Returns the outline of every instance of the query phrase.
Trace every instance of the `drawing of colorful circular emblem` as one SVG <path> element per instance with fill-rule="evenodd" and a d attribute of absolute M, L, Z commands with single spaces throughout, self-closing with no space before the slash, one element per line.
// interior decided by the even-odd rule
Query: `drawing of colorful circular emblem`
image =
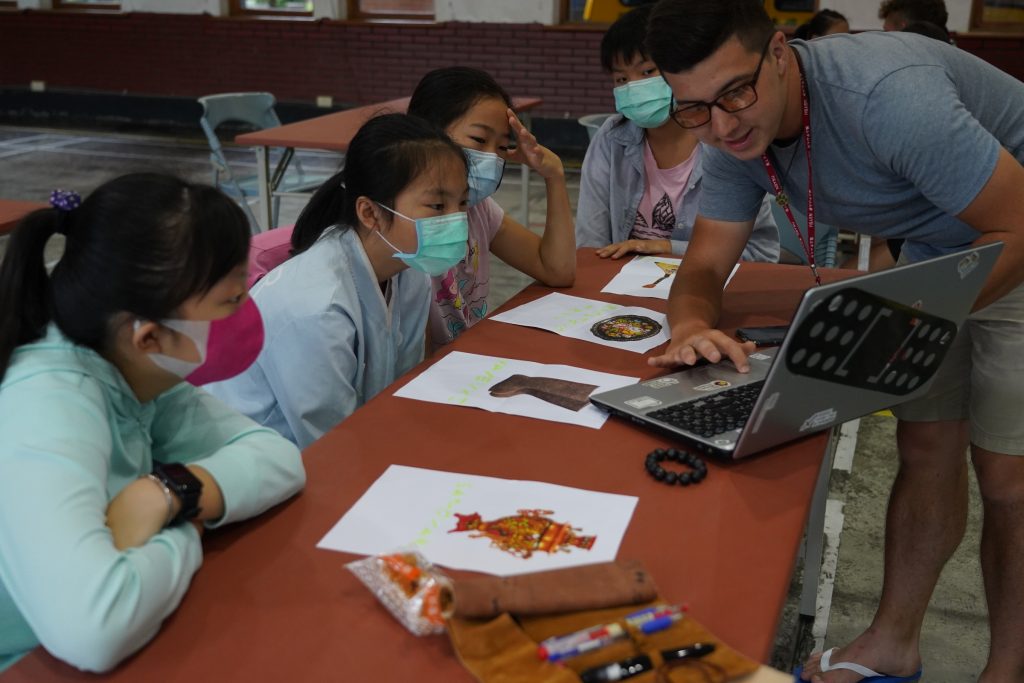
<path fill-rule="evenodd" d="M 619 342 L 636 341 L 652 337 L 661 331 L 662 325 L 650 317 L 635 315 L 621 315 L 608 318 L 595 323 L 591 328 L 591 332 L 600 339 Z"/>

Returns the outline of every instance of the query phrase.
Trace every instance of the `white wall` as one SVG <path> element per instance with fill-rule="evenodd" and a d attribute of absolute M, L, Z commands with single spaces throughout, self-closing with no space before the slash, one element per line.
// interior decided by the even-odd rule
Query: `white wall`
<path fill-rule="evenodd" d="M 441 21 L 458 21 L 508 23 L 530 23 L 555 24 L 559 22 L 560 0 L 435 0 L 436 20 Z M 192 14 L 208 13 L 215 16 L 228 16 L 227 0 L 121 0 L 124 11 L 162 12 Z M 880 0 L 819 0 L 819 6 L 845 14 L 854 30 L 881 29 L 882 23 L 877 14 Z M 945 0 L 949 16 L 947 28 L 955 32 L 968 32 L 972 0 Z M 342 19 L 346 18 L 347 4 L 344 0 L 314 0 L 314 17 L 319 18 L 331 18 Z M 52 0 L 18 0 L 18 9 L 50 9 Z"/>
<path fill-rule="evenodd" d="M 882 22 L 878 17 L 878 8 L 881 1 L 869 0 L 819 0 L 819 7 L 835 10 L 846 16 L 853 30 L 869 30 L 882 28 Z M 967 32 L 969 27 L 972 0 L 945 0 L 949 17 L 946 29 L 956 32 Z"/>
<path fill-rule="evenodd" d="M 215 16 L 226 16 L 228 12 L 228 0 L 121 0 L 121 9 L 125 12 L 133 11 L 190 14 L 197 14 L 208 13 Z M 18 9 L 52 9 L 52 0 L 17 0 Z"/>
<path fill-rule="evenodd" d="M 323 18 L 334 19 L 343 19 L 347 18 L 347 2 L 344 0 L 314 0 L 313 16 L 317 19 Z"/>
<path fill-rule="evenodd" d="M 507 23 L 532 23 L 553 24 L 559 21 L 560 1 L 552 0 L 435 0 L 436 21 L 465 21 Z"/>
<path fill-rule="evenodd" d="M 438 21 L 466 21 L 508 23 L 533 23 L 554 24 L 560 21 L 560 0 L 435 0 L 435 13 Z M 122 0 L 122 11 L 129 11 L 196 14 L 207 13 L 214 16 L 229 16 L 228 0 Z M 347 2 L 343 0 L 314 0 L 314 18 L 344 19 L 347 15 Z M 18 0 L 18 9 L 52 9 L 52 0 Z"/>

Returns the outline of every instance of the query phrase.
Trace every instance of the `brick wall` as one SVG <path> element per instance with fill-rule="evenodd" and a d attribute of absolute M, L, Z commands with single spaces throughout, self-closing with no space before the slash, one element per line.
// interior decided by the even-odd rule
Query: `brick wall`
<path fill-rule="evenodd" d="M 614 109 L 608 81 L 597 63 L 601 31 L 560 29 L 538 25 L 448 23 L 437 25 L 405 25 L 328 21 L 307 22 L 138 13 L 116 15 L 56 12 L 0 12 L 0 86 L 27 86 L 31 80 L 45 80 L 48 87 L 190 97 L 225 91 L 268 90 L 282 101 L 313 101 L 317 95 L 331 95 L 337 104 L 364 104 L 410 94 L 421 75 L 430 69 L 455 64 L 473 65 L 491 72 L 512 94 L 541 96 L 545 102 L 535 115 L 557 118 Z"/>
<path fill-rule="evenodd" d="M 1024 36 L 1007 36 L 987 34 L 955 34 L 955 39 L 957 46 L 978 56 L 1020 80 L 1024 81 Z"/>
<path fill-rule="evenodd" d="M 309 22 L 145 13 L 114 14 L 28 11 L 0 13 L 0 86 L 26 87 L 30 80 L 45 80 L 49 88 L 188 97 L 234 90 L 269 90 L 281 100 L 312 102 L 317 95 L 331 95 L 337 104 L 364 104 L 409 94 L 421 75 L 429 69 L 459 63 L 488 69 L 511 93 L 544 97 L 545 104 L 534 114 L 554 119 L 613 109 L 608 80 L 597 65 L 600 30 L 545 27 L 535 24 L 497 24 L 459 23 L 408 25 L 328 21 Z M 957 44 L 1024 80 L 1024 37 L 959 36 Z"/>

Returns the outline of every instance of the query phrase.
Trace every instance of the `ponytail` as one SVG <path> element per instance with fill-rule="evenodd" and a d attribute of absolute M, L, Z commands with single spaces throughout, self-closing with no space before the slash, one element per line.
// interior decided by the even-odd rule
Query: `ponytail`
<path fill-rule="evenodd" d="M 437 163 L 438 157 L 444 154 L 454 154 L 465 167 L 467 163 L 465 154 L 442 129 L 416 116 L 405 114 L 384 114 L 372 118 L 363 125 L 352 139 L 346 154 L 344 168 L 320 187 L 300 214 L 292 234 L 292 255 L 299 254 L 313 245 L 327 229 L 333 226 L 340 230 L 346 230 L 359 224 L 356 212 L 356 199 L 364 196 L 377 203 L 392 207 L 396 196 L 426 169 Z"/>
<path fill-rule="evenodd" d="M 190 297 L 205 293 L 233 269 L 246 262 L 250 232 L 245 215 L 233 201 L 212 187 L 189 183 L 169 175 L 148 173 L 126 175 L 103 184 L 78 206 L 56 197 L 61 208 L 42 209 L 27 216 L 13 232 L 0 270 L 0 380 L 6 372 L 15 347 L 40 339 L 52 321 L 70 341 L 100 352 L 108 341 L 112 316 L 125 312 L 147 321 L 168 318 Z M 44 249 L 47 241 L 56 231 L 67 235 L 63 254 L 48 277 L 44 262 Z"/>
<path fill-rule="evenodd" d="M 321 185 L 301 212 L 293 230 L 291 240 L 292 247 L 291 254 L 295 255 L 306 250 L 314 244 L 328 227 L 339 224 L 348 225 L 355 225 L 355 213 L 354 202 L 349 205 L 344 181 L 345 173 L 343 169 L 330 178 Z"/>
<path fill-rule="evenodd" d="M 52 315 L 52 288 L 45 266 L 44 253 L 46 243 L 69 217 L 62 211 L 52 208 L 34 211 L 23 219 L 10 236 L 0 270 L 0 380 L 2 380 L 14 349 L 21 344 L 32 342 L 43 336 Z"/>

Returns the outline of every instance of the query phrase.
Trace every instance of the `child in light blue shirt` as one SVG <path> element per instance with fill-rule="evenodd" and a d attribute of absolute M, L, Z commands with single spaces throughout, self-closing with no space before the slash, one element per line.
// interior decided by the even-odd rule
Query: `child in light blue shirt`
<path fill-rule="evenodd" d="M 12 234 L 0 272 L 0 670 L 37 645 L 79 669 L 106 671 L 149 641 L 181 601 L 202 561 L 202 530 L 251 517 L 295 494 L 304 484 L 304 473 L 297 449 L 274 432 L 261 427 L 181 379 L 200 370 L 209 378 L 226 375 L 212 360 L 226 356 L 215 347 L 238 334 L 258 333 L 258 314 L 246 299 L 245 275 L 249 225 L 238 207 L 216 190 L 162 175 L 136 173 L 104 184 L 83 202 L 71 193 L 55 193 L 51 208 L 31 213 Z M 43 247 L 54 232 L 66 235 L 65 251 L 50 277 L 44 268 Z"/>
<path fill-rule="evenodd" d="M 271 427 L 302 448 L 310 444 L 423 359 L 430 291 L 430 276 L 443 274 L 465 256 L 467 239 L 467 163 L 462 151 L 440 130 L 413 116 L 393 114 L 370 119 L 352 139 L 343 170 L 320 187 L 300 216 L 292 236 L 294 256 L 258 281 L 251 293 L 265 315 L 266 345 L 250 369 L 231 380 L 207 386 L 210 392 L 263 425 Z"/>

